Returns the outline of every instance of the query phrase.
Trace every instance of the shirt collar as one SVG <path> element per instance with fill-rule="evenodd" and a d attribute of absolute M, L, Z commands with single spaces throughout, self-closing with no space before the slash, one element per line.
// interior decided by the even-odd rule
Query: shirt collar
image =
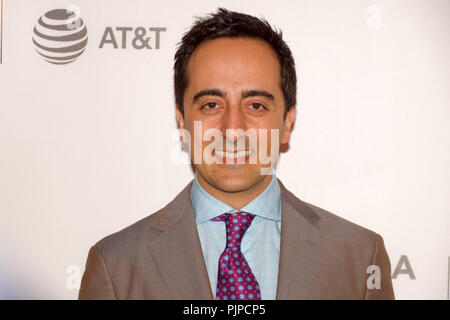
<path fill-rule="evenodd" d="M 197 225 L 227 212 L 238 212 L 236 210 L 211 195 L 203 189 L 198 181 L 196 174 L 191 189 L 191 198 Z M 275 175 L 273 173 L 271 181 L 264 191 L 256 198 L 239 210 L 247 212 L 268 219 L 279 221 L 281 220 L 281 194 L 279 185 Z"/>

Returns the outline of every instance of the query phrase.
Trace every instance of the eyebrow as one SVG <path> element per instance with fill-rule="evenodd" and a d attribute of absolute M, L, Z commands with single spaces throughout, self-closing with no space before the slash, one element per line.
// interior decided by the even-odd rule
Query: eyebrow
<path fill-rule="evenodd" d="M 267 98 L 273 101 L 274 99 L 274 95 L 264 90 L 244 90 L 241 94 L 241 98 L 244 99 L 249 97 L 262 96 Z M 211 96 L 226 97 L 226 93 L 223 93 L 221 90 L 217 89 L 206 89 L 208 90 L 203 90 L 197 93 L 193 98 L 192 103 L 195 103 L 200 97 L 205 96 Z"/>

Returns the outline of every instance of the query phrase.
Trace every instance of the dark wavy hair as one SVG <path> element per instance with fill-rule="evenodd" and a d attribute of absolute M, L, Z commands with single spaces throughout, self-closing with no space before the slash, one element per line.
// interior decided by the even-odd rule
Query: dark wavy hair
<path fill-rule="evenodd" d="M 196 17 L 197 19 L 189 31 L 184 34 L 175 54 L 174 61 L 174 85 L 175 101 L 184 116 L 184 108 L 183 104 L 184 92 L 188 85 L 187 65 L 190 57 L 196 48 L 204 41 L 220 38 L 253 38 L 263 40 L 269 44 L 276 53 L 280 64 L 280 85 L 285 101 L 285 115 L 290 108 L 296 105 L 297 80 L 294 60 L 291 51 L 282 38 L 282 31 L 273 29 L 269 23 L 264 19 L 232 11 L 219 7 L 216 13 L 212 13 L 204 17 Z"/>

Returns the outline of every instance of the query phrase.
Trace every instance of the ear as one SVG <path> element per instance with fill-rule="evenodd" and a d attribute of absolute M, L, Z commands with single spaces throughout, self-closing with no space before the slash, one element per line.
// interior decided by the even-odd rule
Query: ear
<path fill-rule="evenodd" d="M 296 107 L 294 106 L 293 105 L 287 113 L 284 122 L 283 129 L 283 135 L 281 140 L 281 144 L 285 144 L 289 143 L 291 134 L 295 120 L 296 114 Z"/>
<path fill-rule="evenodd" d="M 183 143 L 188 143 L 185 130 L 184 117 L 177 104 L 176 107 L 176 119 L 178 127 L 178 128 L 180 131 L 180 139 L 182 142 Z"/>
<path fill-rule="evenodd" d="M 184 129 L 184 117 L 179 108 L 177 104 L 176 106 L 176 119 L 178 126 L 179 129 Z"/>

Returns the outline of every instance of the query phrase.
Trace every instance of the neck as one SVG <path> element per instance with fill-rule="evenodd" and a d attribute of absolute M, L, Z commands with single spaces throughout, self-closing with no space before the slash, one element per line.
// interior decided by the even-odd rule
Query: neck
<path fill-rule="evenodd" d="M 233 192 L 228 192 L 219 189 L 215 187 L 209 183 L 199 174 L 197 174 L 197 179 L 201 187 L 212 196 L 228 205 L 234 209 L 239 210 L 256 198 L 265 190 L 270 183 L 273 175 L 266 175 L 260 180 L 249 188 L 241 191 Z"/>

